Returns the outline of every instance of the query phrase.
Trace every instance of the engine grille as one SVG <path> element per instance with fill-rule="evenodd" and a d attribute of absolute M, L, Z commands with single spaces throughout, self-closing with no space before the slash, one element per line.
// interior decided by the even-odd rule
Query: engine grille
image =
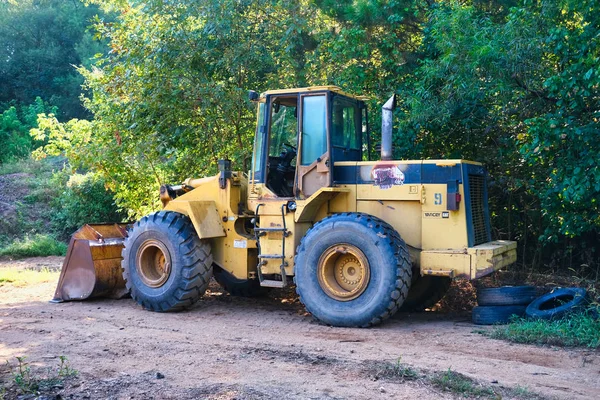
<path fill-rule="evenodd" d="M 469 187 L 472 219 L 474 236 L 475 241 L 474 245 L 478 245 L 488 241 L 488 234 L 486 228 L 485 219 L 484 196 L 484 185 L 485 183 L 484 176 L 480 175 L 474 175 L 468 174 L 469 182 Z"/>

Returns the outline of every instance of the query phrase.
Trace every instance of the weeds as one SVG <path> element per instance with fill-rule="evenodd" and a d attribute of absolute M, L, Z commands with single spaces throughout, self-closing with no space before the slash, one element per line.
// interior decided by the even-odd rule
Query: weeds
<path fill-rule="evenodd" d="M 515 398 L 528 400 L 541 399 L 540 395 L 537 394 L 531 391 L 529 388 L 518 385 L 516 387 L 508 390 L 510 396 Z"/>
<path fill-rule="evenodd" d="M 70 367 L 66 356 L 61 355 L 60 357 L 59 355 L 60 363 L 58 371 L 58 376 L 61 377 L 65 378 L 70 377 L 76 377 L 78 373 L 79 372 Z"/>
<path fill-rule="evenodd" d="M 12 373 L 14 382 L 17 388 L 18 392 L 25 394 L 36 394 L 42 391 L 48 391 L 54 389 L 59 389 L 63 387 L 63 381 L 66 379 L 76 377 L 79 372 L 71 368 L 65 356 L 59 356 L 60 364 L 56 370 L 49 368 L 45 377 L 36 376 L 32 373 L 31 368 L 25 357 L 16 357 L 17 363 Z M 5 392 L 0 391 L 0 400 L 2 400 Z M 10 371 L 14 368 L 7 362 Z"/>
<path fill-rule="evenodd" d="M 401 362 L 401 357 L 399 357 L 395 363 L 387 362 L 378 363 L 375 367 L 375 379 L 385 379 L 405 381 L 410 380 L 416 380 L 419 376 L 419 372 L 408 365 Z"/>
<path fill-rule="evenodd" d="M 66 244 L 57 240 L 53 237 L 49 235 L 36 234 L 32 237 L 27 236 L 23 239 L 16 240 L 4 247 L 0 249 L 0 256 L 6 256 L 14 259 L 30 257 L 41 257 L 54 255 L 59 256 L 63 256 L 66 254 L 67 246 Z"/>
<path fill-rule="evenodd" d="M 431 378 L 431 383 L 436 387 L 444 391 L 446 391 L 466 397 L 491 398 L 499 398 L 498 394 L 491 388 L 477 383 L 472 379 L 455 371 L 448 369 L 447 371 L 442 373 L 438 372 Z"/>
<path fill-rule="evenodd" d="M 600 348 L 600 319 L 591 312 L 586 313 L 571 315 L 559 320 L 552 321 L 544 320 L 537 320 L 517 319 L 505 326 L 498 327 L 493 330 L 482 333 L 496 339 L 501 339 L 511 341 L 511 342 L 544 345 L 571 346 L 582 346 L 592 348 Z"/>
<path fill-rule="evenodd" d="M 25 361 L 25 357 L 16 357 L 18 364 L 14 373 L 13 371 L 13 378 L 15 383 L 18 387 L 23 393 L 33 393 L 38 390 L 38 385 L 36 381 L 32 378 L 31 374 L 31 370 L 29 364 Z"/>

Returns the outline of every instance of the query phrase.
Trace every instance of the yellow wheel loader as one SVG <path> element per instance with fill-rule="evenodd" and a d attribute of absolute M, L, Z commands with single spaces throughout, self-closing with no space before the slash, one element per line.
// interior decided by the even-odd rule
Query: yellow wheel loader
<path fill-rule="evenodd" d="M 133 298 L 146 309 L 157 311 L 181 310 L 195 303 L 204 293 L 212 275 L 232 295 L 252 296 L 261 294 L 270 288 L 282 288 L 294 282 L 301 301 L 312 315 L 324 323 L 336 326 L 372 326 L 388 318 L 401 308 L 414 309 L 428 306 L 440 299 L 453 278 L 477 279 L 516 261 L 516 242 L 491 240 L 485 170 L 480 163 L 463 160 L 392 160 L 392 111 L 395 105 L 395 96 L 383 105 L 381 159 L 374 161 L 368 159 L 371 148 L 367 109 L 363 98 L 345 93 L 337 87 L 328 86 L 268 91 L 260 95 L 250 91 L 250 99 L 257 104 L 257 123 L 251 171 L 232 171 L 229 160 L 219 160 L 219 174 L 212 177 L 185 180 L 182 184 L 160 187 L 163 210 L 144 217 L 123 233 L 108 238 L 73 239 L 71 246 L 104 247 L 121 250 L 121 256 L 90 251 L 83 260 L 67 256 L 55 297 L 58 301 L 110 294 L 117 296 L 123 292 L 123 282 Z M 77 293 L 77 286 L 83 287 L 78 270 L 86 270 L 92 282 Z M 101 278 L 121 273 L 124 280 L 112 285 Z"/>

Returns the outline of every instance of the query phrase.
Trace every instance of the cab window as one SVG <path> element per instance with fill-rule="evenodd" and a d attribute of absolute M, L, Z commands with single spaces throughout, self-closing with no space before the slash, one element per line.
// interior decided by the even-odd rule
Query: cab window
<path fill-rule="evenodd" d="M 335 96 L 333 101 L 332 114 L 332 143 L 334 158 L 335 161 L 361 161 L 361 144 L 362 130 L 361 113 L 356 101 L 340 96 Z"/>
<path fill-rule="evenodd" d="M 297 95 L 291 96 L 275 96 L 271 98 L 270 114 L 269 119 L 270 123 L 269 132 L 267 178 L 266 183 L 268 188 L 279 197 L 289 197 L 293 196 L 293 190 L 295 171 L 298 134 L 298 118 Z"/>
<path fill-rule="evenodd" d="M 302 117 L 302 139 L 301 164 L 304 166 L 312 164 L 327 151 L 326 122 L 326 95 L 318 95 L 316 96 L 306 96 L 302 97 L 303 106 Z"/>

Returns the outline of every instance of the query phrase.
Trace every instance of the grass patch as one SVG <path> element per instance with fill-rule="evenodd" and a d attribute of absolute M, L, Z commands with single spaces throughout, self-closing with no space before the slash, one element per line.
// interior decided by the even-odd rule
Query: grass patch
<path fill-rule="evenodd" d="M 485 399 L 494 399 L 509 398 L 523 400 L 540 400 L 546 398 L 522 386 L 508 387 L 502 386 L 496 381 L 495 385 L 483 383 L 450 369 L 446 371 L 434 371 L 415 368 L 402 362 L 400 357 L 396 362 L 374 361 L 363 361 L 362 366 L 362 373 L 368 375 L 374 382 L 379 380 L 403 384 L 416 381 L 421 385 L 433 387 L 444 392 L 452 393 L 453 397 Z"/>
<path fill-rule="evenodd" d="M 395 363 L 387 362 L 378 362 L 368 368 L 373 374 L 373 378 L 376 380 L 383 379 L 403 382 L 409 380 L 414 380 L 418 379 L 420 375 L 418 371 L 410 366 L 401 362 L 401 357 Z"/>
<path fill-rule="evenodd" d="M 543 399 L 545 398 L 532 391 L 529 388 L 518 385 L 516 387 L 507 389 L 507 395 L 514 398 L 526 400 L 536 400 Z"/>
<path fill-rule="evenodd" d="M 544 320 L 537 320 L 517 319 L 508 324 L 483 333 L 495 339 L 501 339 L 519 343 L 565 346 L 569 347 L 578 346 L 592 348 L 600 348 L 600 319 L 591 312 L 588 313 L 571 315 L 559 320 L 552 321 Z"/>
<path fill-rule="evenodd" d="M 20 287 L 28 286 L 29 285 L 56 281 L 60 273 L 61 272 L 47 269 L 35 270 L 27 269 L 5 268 L 0 268 L 0 287 L 9 284 L 13 286 Z"/>
<path fill-rule="evenodd" d="M 31 237 L 27 236 L 23 239 L 18 239 L 9 244 L 4 247 L 0 248 L 0 256 L 6 256 L 14 259 L 30 257 L 59 256 L 63 256 L 66 254 L 67 246 L 66 244 L 57 240 L 53 236 L 41 234 L 37 234 Z"/>
<path fill-rule="evenodd" d="M 440 373 L 441 372 L 435 373 L 430 382 L 436 387 L 444 391 L 453 393 L 465 397 L 488 398 L 498 398 L 498 394 L 490 387 L 482 385 L 470 378 L 457 372 L 448 369 L 446 372 Z"/>

